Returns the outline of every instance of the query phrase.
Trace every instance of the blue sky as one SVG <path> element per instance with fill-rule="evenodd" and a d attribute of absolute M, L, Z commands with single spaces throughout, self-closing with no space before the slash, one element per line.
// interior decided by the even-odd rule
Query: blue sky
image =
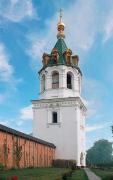
<path fill-rule="evenodd" d="M 39 98 L 39 78 L 37 73 L 41 66 L 41 59 L 43 52 L 50 52 L 54 45 L 57 39 L 56 38 L 57 30 L 56 28 L 58 20 L 59 9 L 63 7 L 63 19 L 66 26 L 65 31 L 66 38 L 65 41 L 67 45 L 73 52 L 73 54 L 78 54 L 80 59 L 80 67 L 83 73 L 82 94 L 84 100 L 88 108 L 86 124 L 87 136 L 87 148 L 89 148 L 96 140 L 104 138 L 112 141 L 111 131 L 110 127 L 113 123 L 113 48 L 113 0 L 73 0 L 69 1 L 63 0 L 43 0 L 45 1 L 37 0 L 0 0 L 0 123 L 24 132 L 27 133 L 32 133 L 32 112 L 30 100 Z"/>

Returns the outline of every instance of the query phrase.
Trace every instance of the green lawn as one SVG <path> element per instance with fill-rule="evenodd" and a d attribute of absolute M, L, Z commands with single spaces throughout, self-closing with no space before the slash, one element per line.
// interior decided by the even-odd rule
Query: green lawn
<path fill-rule="evenodd" d="M 0 179 L 1 180 L 3 179 L 3 180 L 7 179 L 7 178 L 15 175 L 18 176 L 19 180 L 54 180 L 58 178 L 61 178 L 62 174 L 68 171 L 69 171 L 69 169 L 59 168 L 35 168 L 33 169 L 29 169 L 15 170 L 1 171 L 0 173 L 0 177 L 3 177 L 2 178 L 2 179 L 0 178 Z"/>
<path fill-rule="evenodd" d="M 93 173 L 94 171 L 95 173 L 96 174 L 102 178 L 102 180 L 112 180 L 113 178 L 113 169 L 106 169 L 102 170 L 98 169 L 92 169 Z"/>
<path fill-rule="evenodd" d="M 37 168 L 33 169 L 26 169 L 16 170 L 0 171 L 0 180 L 7 180 L 7 178 L 15 175 L 19 177 L 17 178 L 20 180 L 61 180 L 62 174 L 64 174 L 64 173 L 69 171 L 69 169 L 61 168 Z M 73 174 L 72 173 L 72 177 L 68 180 L 88 180 L 88 179 L 85 174 L 84 170 L 75 170 Z"/>
<path fill-rule="evenodd" d="M 88 180 L 87 176 L 84 171 L 83 169 L 79 170 L 76 170 L 72 175 L 71 180 Z"/>

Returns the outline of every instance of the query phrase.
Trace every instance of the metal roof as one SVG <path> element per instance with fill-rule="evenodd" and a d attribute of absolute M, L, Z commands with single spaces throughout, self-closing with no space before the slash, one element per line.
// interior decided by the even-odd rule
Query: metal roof
<path fill-rule="evenodd" d="M 24 133 L 11 128 L 5 126 L 1 124 L 0 125 L 0 131 L 8 133 L 19 137 L 24 138 L 28 140 L 36 142 L 40 144 L 49 146 L 53 148 L 56 148 L 56 146 L 52 143 L 45 141 L 41 139 L 39 139 L 37 138 Z"/>

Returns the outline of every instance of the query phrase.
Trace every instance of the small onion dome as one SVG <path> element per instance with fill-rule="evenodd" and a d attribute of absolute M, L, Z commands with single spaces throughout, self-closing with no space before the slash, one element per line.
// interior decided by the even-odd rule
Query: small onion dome
<path fill-rule="evenodd" d="M 57 26 L 58 33 L 57 36 L 58 40 L 60 38 L 65 38 L 64 31 L 65 26 L 63 22 L 59 22 Z"/>
<path fill-rule="evenodd" d="M 48 63 L 50 58 L 48 54 L 46 53 L 44 53 L 42 57 L 43 60 L 42 61 L 44 66 L 47 66 Z"/>
<path fill-rule="evenodd" d="M 60 30 L 64 30 L 65 26 L 66 25 L 62 22 L 59 22 L 57 26 L 57 30 L 60 31 Z"/>
<path fill-rule="evenodd" d="M 52 59 L 56 61 L 54 62 L 58 62 L 58 57 L 59 57 L 58 53 L 58 49 L 57 48 L 53 48 L 52 53 L 51 51 L 52 57 Z"/>
<path fill-rule="evenodd" d="M 66 54 L 72 55 L 72 53 L 71 49 L 67 49 L 66 52 Z"/>
<path fill-rule="evenodd" d="M 72 61 L 73 65 L 77 65 L 78 66 L 79 59 L 78 55 L 74 55 L 73 57 L 72 55 Z"/>
<path fill-rule="evenodd" d="M 52 53 L 58 53 L 58 49 L 57 48 L 53 48 L 52 51 Z"/>

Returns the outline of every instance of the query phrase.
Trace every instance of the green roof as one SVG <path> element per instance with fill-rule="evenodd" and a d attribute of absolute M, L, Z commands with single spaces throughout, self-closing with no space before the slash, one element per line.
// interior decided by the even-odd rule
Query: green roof
<path fill-rule="evenodd" d="M 47 64 L 43 65 L 42 69 L 39 71 L 39 73 L 44 69 L 47 67 L 55 66 L 62 65 L 70 66 L 74 68 L 78 69 L 78 71 L 82 74 L 79 67 L 77 66 L 79 65 L 73 64 L 72 57 L 71 58 L 71 63 L 69 64 L 67 64 L 65 54 L 64 56 L 64 51 L 65 53 L 67 49 L 68 49 L 66 44 L 63 38 L 58 38 L 58 39 L 53 49 L 57 49 L 58 51 L 59 56 L 57 62 L 57 64 L 52 57 L 52 51 L 51 54 L 46 54 L 49 58 L 49 60 Z"/>
<path fill-rule="evenodd" d="M 59 38 L 54 47 L 54 48 L 58 49 L 59 55 L 62 59 L 62 57 L 67 48 L 66 44 L 64 40 L 64 39 Z"/>
<path fill-rule="evenodd" d="M 64 40 L 65 39 L 59 38 L 56 43 L 54 47 L 55 48 L 58 50 L 59 55 L 58 64 L 65 64 L 65 60 L 63 55 L 67 48 L 66 44 Z M 54 63 L 55 62 L 51 59 L 49 63 L 49 65 L 53 65 Z"/>

